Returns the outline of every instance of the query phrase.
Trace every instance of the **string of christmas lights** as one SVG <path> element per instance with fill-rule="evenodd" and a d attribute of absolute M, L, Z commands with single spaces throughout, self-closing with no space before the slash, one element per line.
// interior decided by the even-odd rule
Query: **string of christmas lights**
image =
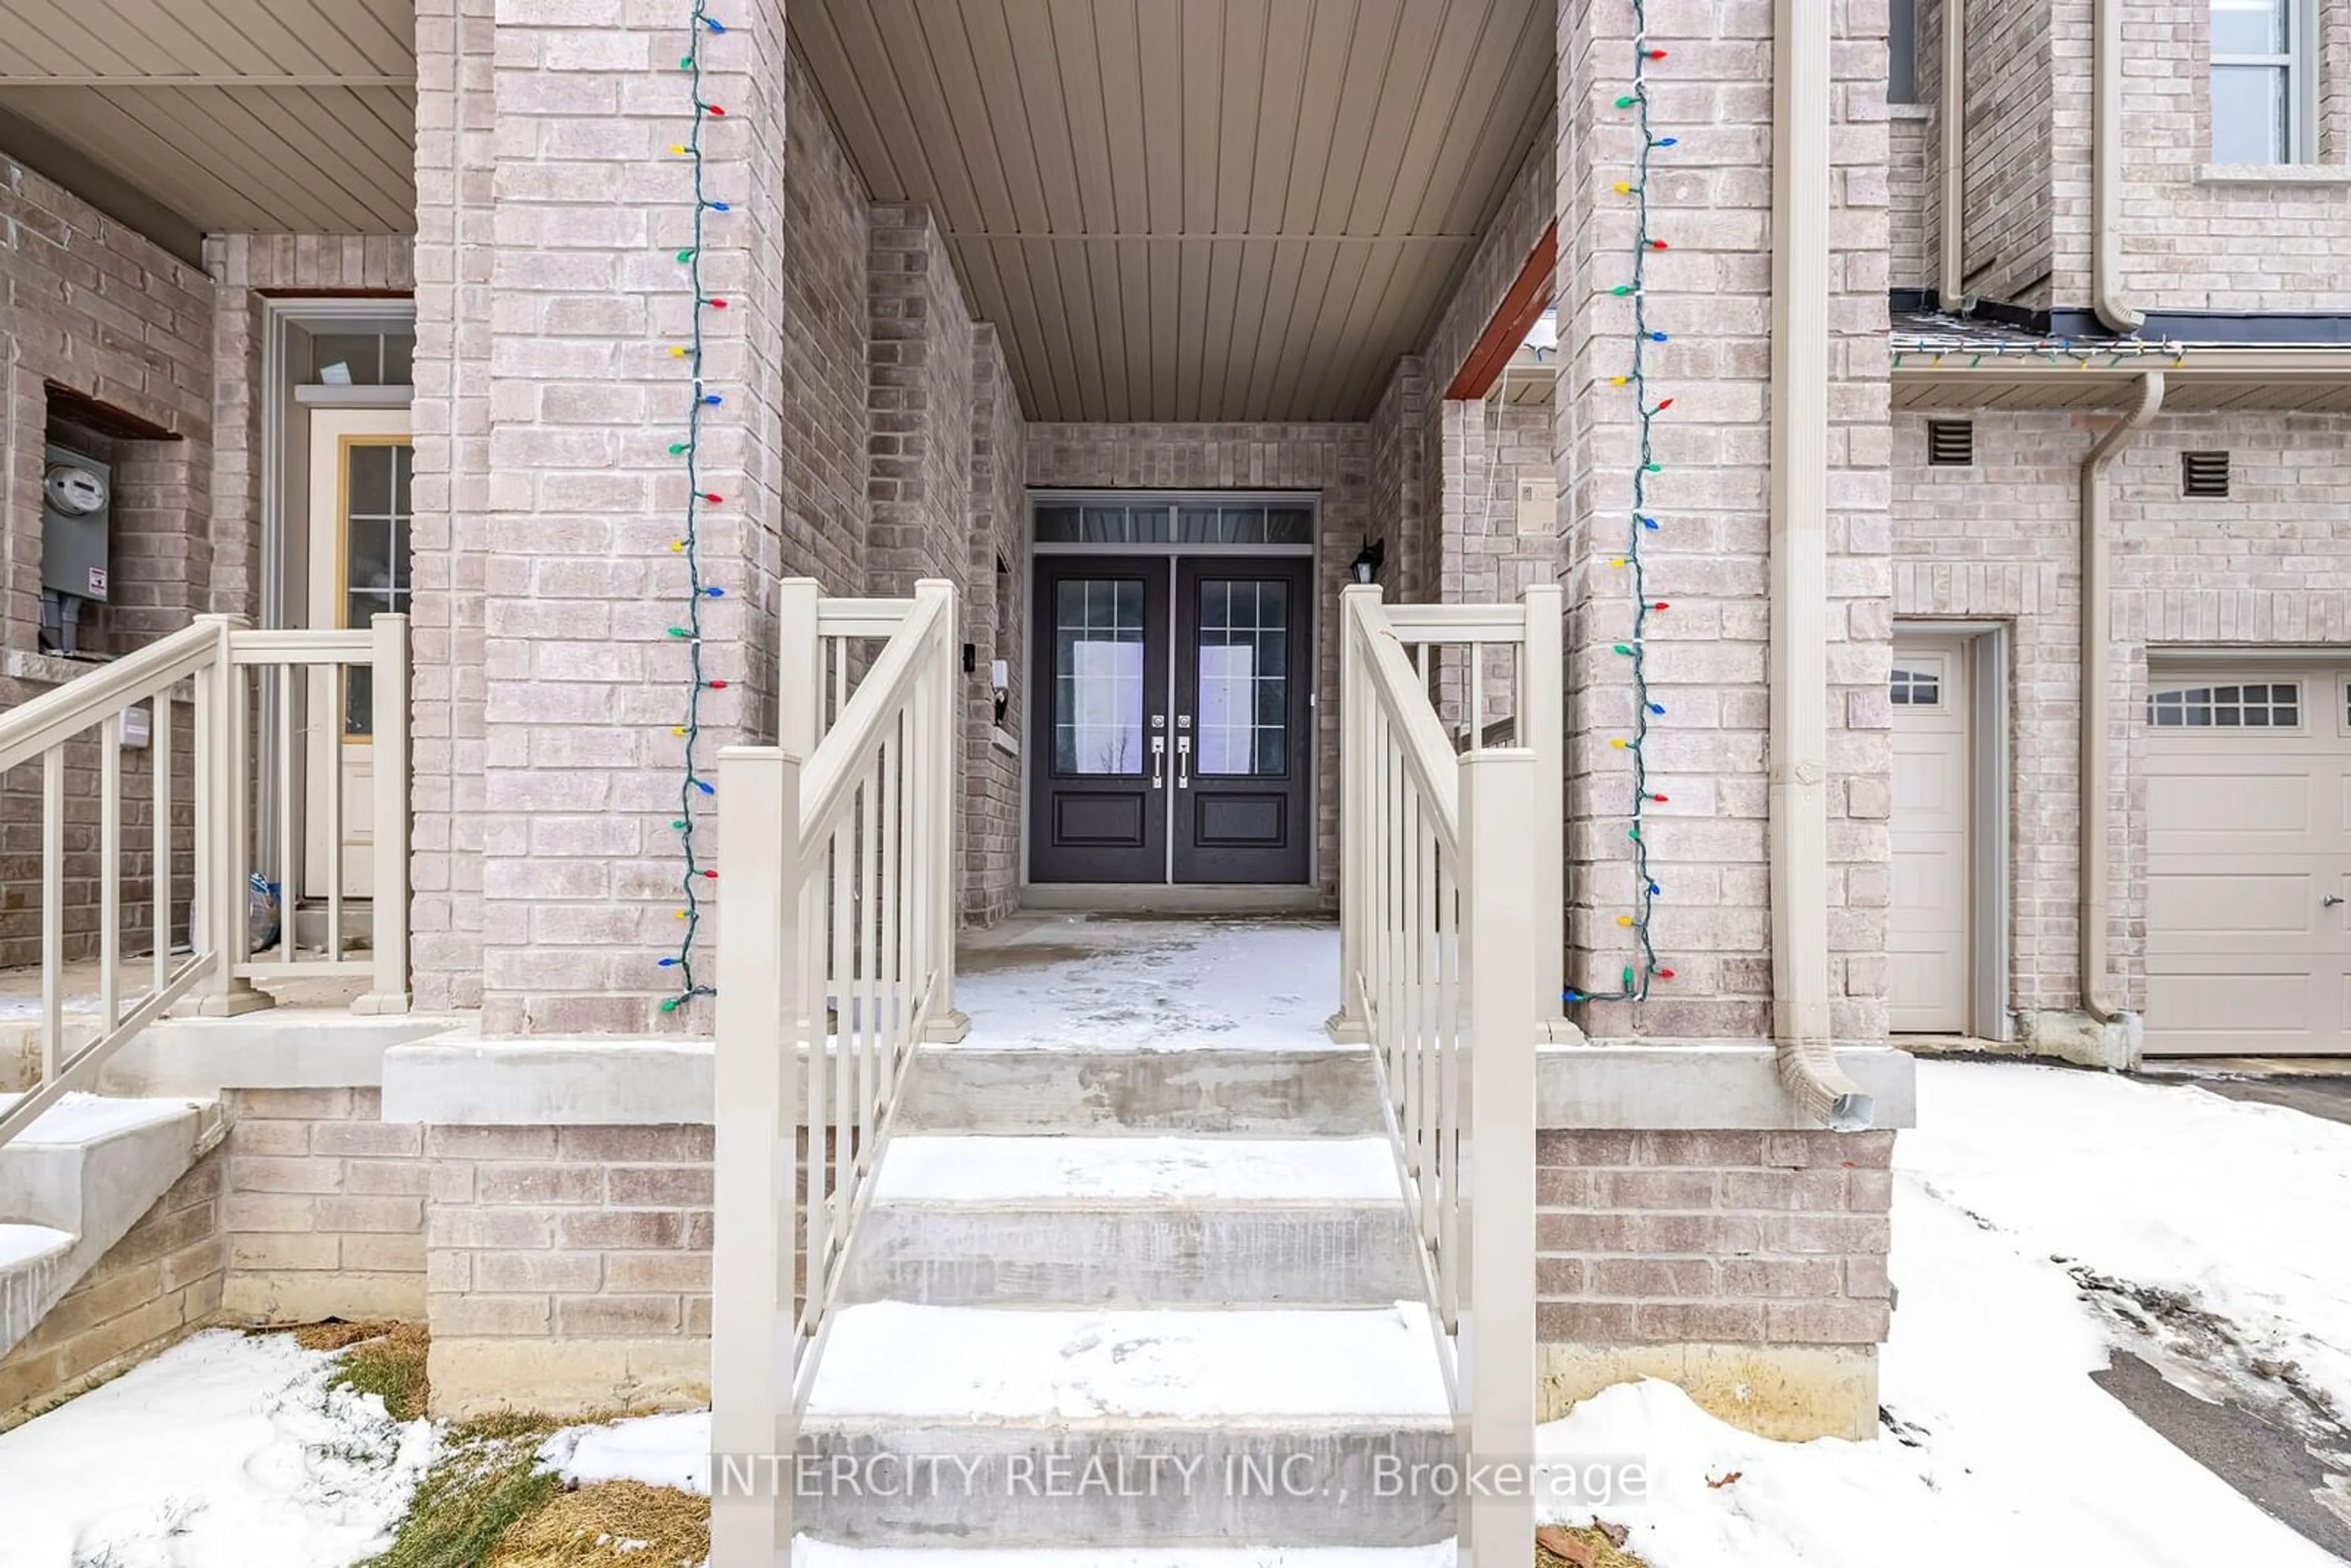
<path fill-rule="evenodd" d="M 1648 42 L 1646 0 L 1634 0 L 1634 63 L 1629 90 L 1615 100 L 1615 108 L 1634 111 L 1641 146 L 1631 179 L 1615 183 L 1614 190 L 1635 203 L 1635 230 L 1629 280 L 1612 288 L 1614 296 L 1629 298 L 1634 319 L 1628 371 L 1608 378 L 1610 386 L 1629 388 L 1638 418 L 1638 456 L 1633 477 L 1625 550 L 1609 564 L 1628 573 L 1634 612 L 1628 640 L 1614 644 L 1614 653 L 1629 660 L 1635 714 L 1631 735 L 1611 737 L 1611 747 L 1630 753 L 1632 781 L 1629 826 L 1634 888 L 1630 913 L 1617 916 L 1634 942 L 1633 960 L 1623 967 L 1619 988 L 1609 992 L 1564 991 L 1567 1002 L 1646 1000 L 1653 979 L 1672 979 L 1674 971 L 1661 966 L 1653 937 L 1654 905 L 1663 890 L 1653 875 L 1645 827 L 1648 807 L 1668 800 L 1650 788 L 1645 748 L 1653 719 L 1667 711 L 1650 691 L 1645 635 L 1650 616 L 1669 610 L 1667 601 L 1650 600 L 1644 555 L 1645 538 L 1662 527 L 1649 508 L 1649 480 L 1663 470 L 1654 450 L 1654 424 L 1673 404 L 1672 397 L 1652 399 L 1647 372 L 1648 347 L 1668 341 L 1668 333 L 1650 326 L 1646 298 L 1648 260 L 1668 245 L 1650 233 L 1649 183 L 1655 154 L 1677 144 L 1677 137 L 1658 135 L 1652 123 L 1647 71 L 1667 53 Z"/>
<path fill-rule="evenodd" d="M 2078 369 L 2113 368 L 2129 361 L 2159 356 L 2175 367 L 2185 361 L 2186 344 L 2171 340 L 2126 340 L 2078 343 L 2071 338 L 1992 340 L 1955 337 L 1922 336 L 1899 341 L 1892 355 L 1892 363 L 1898 368 L 1913 357 L 1928 357 L 1935 366 L 1944 364 L 1947 359 L 1964 359 L 1971 369 L 1986 360 L 2043 360 L 2054 365 L 2073 361 Z"/>
<path fill-rule="evenodd" d="M 725 33 L 725 26 L 706 14 L 706 0 L 695 0 L 689 28 L 689 51 L 679 60 L 690 81 L 693 119 L 689 141 L 671 150 L 690 162 L 693 176 L 694 214 L 691 243 L 675 256 L 686 269 L 694 301 L 689 340 L 672 347 L 672 356 L 686 361 L 691 377 L 684 438 L 671 445 L 670 453 L 682 459 L 687 482 L 682 536 L 671 548 L 684 558 L 689 587 L 685 622 L 669 629 L 669 635 L 686 644 L 690 680 L 684 722 L 672 729 L 684 741 L 678 817 L 671 824 L 680 839 L 682 904 L 676 915 L 682 925 L 676 953 L 660 959 L 661 967 L 676 970 L 677 991 L 661 1003 L 663 1012 L 673 1012 L 688 1001 L 716 993 L 695 976 L 695 946 L 703 916 L 702 884 L 717 877 L 717 870 L 702 865 L 696 845 L 696 808 L 716 791 L 698 768 L 702 703 L 705 691 L 725 689 L 725 681 L 708 679 L 704 667 L 703 613 L 706 600 L 723 596 L 724 588 L 705 582 L 698 546 L 698 526 L 703 507 L 723 504 L 723 497 L 704 490 L 699 472 L 699 448 L 705 409 L 723 404 L 723 395 L 708 391 L 704 375 L 705 315 L 727 304 L 706 290 L 702 277 L 705 235 L 708 214 L 728 211 L 728 203 L 712 198 L 705 184 L 703 135 L 709 120 L 724 117 L 725 109 L 707 100 L 704 89 L 703 48 L 707 37 Z"/>

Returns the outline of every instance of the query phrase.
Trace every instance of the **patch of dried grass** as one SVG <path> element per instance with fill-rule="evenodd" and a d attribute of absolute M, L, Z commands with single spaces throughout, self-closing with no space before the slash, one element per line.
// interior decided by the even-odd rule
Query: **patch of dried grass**
<path fill-rule="evenodd" d="M 553 1494 L 506 1531 L 486 1563 L 489 1568 L 696 1568 L 709 1553 L 709 1500 L 683 1491 L 625 1479 L 595 1484 Z"/>
<path fill-rule="evenodd" d="M 1590 1551 L 1589 1568 L 1649 1568 L 1644 1559 L 1614 1544 L 1605 1531 L 1594 1525 L 1580 1527 L 1545 1527 L 1559 1529 Z M 1536 1568 L 1584 1568 L 1584 1565 L 1537 1544 L 1534 1554 Z"/>

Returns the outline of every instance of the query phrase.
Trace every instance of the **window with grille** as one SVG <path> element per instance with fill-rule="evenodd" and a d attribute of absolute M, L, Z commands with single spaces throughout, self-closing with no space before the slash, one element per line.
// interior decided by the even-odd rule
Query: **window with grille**
<path fill-rule="evenodd" d="M 2300 726 L 2300 683 L 2289 681 L 2173 687 L 2157 690 L 2149 695 L 2148 723 L 2157 728 L 2289 728 Z"/>
<path fill-rule="evenodd" d="M 1893 705 L 1916 707 L 1940 706 L 1942 695 L 1939 669 L 1897 667 L 1892 671 L 1889 683 L 1889 698 Z"/>

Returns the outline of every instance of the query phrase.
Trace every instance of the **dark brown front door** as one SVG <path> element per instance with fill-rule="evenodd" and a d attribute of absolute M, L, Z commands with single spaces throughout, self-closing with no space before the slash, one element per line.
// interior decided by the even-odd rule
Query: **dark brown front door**
<path fill-rule="evenodd" d="M 1029 876 L 1039 883 L 1303 883 L 1310 874 L 1311 732 L 1311 560 L 1297 556 L 1040 556 L 1036 572 Z"/>
<path fill-rule="evenodd" d="M 1040 882 L 1157 883 L 1166 879 L 1167 796 L 1172 768 L 1168 712 L 1169 560 L 1146 557 L 1046 557 L 1038 565 L 1032 713 L 1036 760 L 1032 765 L 1031 879 Z"/>
<path fill-rule="evenodd" d="M 1307 881 L 1311 769 L 1311 560 L 1294 557 L 1239 558 L 1186 557 L 1177 560 L 1175 664 L 1177 785 L 1173 800 L 1173 880 L 1178 883 L 1299 883 Z"/>

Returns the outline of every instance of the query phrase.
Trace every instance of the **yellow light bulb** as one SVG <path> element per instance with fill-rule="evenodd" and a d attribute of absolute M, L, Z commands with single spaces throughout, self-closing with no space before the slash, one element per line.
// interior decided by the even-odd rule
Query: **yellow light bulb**
<path fill-rule="evenodd" d="M 669 351 L 673 358 L 684 358 L 687 353 L 687 349 L 682 345 L 672 345 Z"/>
<path fill-rule="evenodd" d="M 1621 749 L 1626 748 L 1628 743 L 1624 737 L 1612 737 L 1610 743 L 1613 748 Z"/>
<path fill-rule="evenodd" d="M 1622 927 L 1630 927 L 1634 923 L 1633 917 L 1629 915 L 1619 915 L 1616 922 Z"/>
<path fill-rule="evenodd" d="M 674 155 L 687 155 L 690 150 L 685 144 L 673 144 L 669 151 Z"/>
<path fill-rule="evenodd" d="M 1620 375 L 1609 377 L 1609 383 L 1613 386 L 1621 386 L 1628 384 L 1630 377 Z"/>
<path fill-rule="evenodd" d="M 1629 182 L 1619 181 L 1614 183 L 1613 188 L 1618 194 L 1629 194 L 1632 188 Z"/>

